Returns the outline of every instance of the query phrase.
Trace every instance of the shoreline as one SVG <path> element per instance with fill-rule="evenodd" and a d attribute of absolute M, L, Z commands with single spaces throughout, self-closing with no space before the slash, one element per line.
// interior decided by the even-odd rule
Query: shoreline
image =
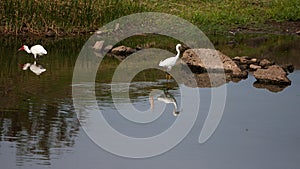
<path fill-rule="evenodd" d="M 264 34 L 287 35 L 299 35 L 300 27 L 300 21 L 287 21 L 281 22 L 269 21 L 263 25 L 251 27 L 243 26 L 237 26 L 234 28 L 230 28 L 221 30 L 215 30 L 213 29 L 208 31 L 204 29 L 203 32 L 208 35 L 225 35 L 229 33 L 250 34 Z M 79 36 L 84 36 L 91 35 L 100 29 L 92 29 L 88 30 L 76 28 L 74 28 L 70 30 L 72 31 L 64 31 L 65 29 L 50 30 L 44 31 L 39 30 L 35 30 L 32 32 L 25 30 L 17 33 L 15 32 L 0 32 L 1 37 L 29 37 L 41 39 L 46 38 L 69 38 Z"/>

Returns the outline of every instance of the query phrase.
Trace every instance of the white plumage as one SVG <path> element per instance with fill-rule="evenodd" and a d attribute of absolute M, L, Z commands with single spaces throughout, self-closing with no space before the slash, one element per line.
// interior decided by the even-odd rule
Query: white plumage
<path fill-rule="evenodd" d="M 33 64 L 29 63 L 27 63 L 23 65 L 22 64 L 22 68 L 23 70 L 27 70 L 29 67 L 31 71 L 37 75 L 39 75 L 47 70 L 40 65 L 37 65 L 36 60 Z"/>
<path fill-rule="evenodd" d="M 32 46 L 29 50 L 29 47 L 27 45 L 23 45 L 19 50 L 20 52 L 20 50 L 24 50 L 28 53 L 32 53 L 33 54 L 35 59 L 38 57 L 36 56 L 41 56 L 47 54 L 47 52 L 44 48 L 44 47 L 40 45 L 36 45 Z"/>
<path fill-rule="evenodd" d="M 176 63 L 179 58 L 180 52 L 179 48 L 181 47 L 181 44 L 177 44 L 176 47 L 177 55 L 173 57 L 170 57 L 162 61 L 160 61 L 159 66 L 167 68 L 167 69 L 169 72 Z"/>

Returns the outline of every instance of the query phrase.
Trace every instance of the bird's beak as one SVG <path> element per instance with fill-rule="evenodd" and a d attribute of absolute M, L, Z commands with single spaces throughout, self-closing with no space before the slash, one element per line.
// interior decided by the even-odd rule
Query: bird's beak
<path fill-rule="evenodd" d="M 17 50 L 19 51 L 24 50 L 24 49 L 23 45 L 22 47 Z"/>

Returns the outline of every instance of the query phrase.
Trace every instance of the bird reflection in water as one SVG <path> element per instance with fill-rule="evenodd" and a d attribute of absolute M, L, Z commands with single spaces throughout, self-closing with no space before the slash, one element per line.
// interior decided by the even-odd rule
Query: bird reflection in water
<path fill-rule="evenodd" d="M 174 116 L 178 116 L 180 113 L 180 111 L 178 111 L 178 106 L 176 100 L 172 94 L 167 91 L 167 89 L 162 90 L 158 89 L 152 89 L 149 95 L 149 99 L 150 105 L 151 110 L 154 110 L 154 100 L 157 99 L 159 101 L 163 102 L 167 104 L 173 104 L 174 108 L 173 109 L 173 114 Z"/>
<path fill-rule="evenodd" d="M 47 70 L 41 66 L 43 65 L 41 65 L 37 64 L 35 60 L 33 64 L 31 63 L 26 63 L 21 65 L 22 69 L 23 70 L 27 70 L 28 68 L 34 73 L 37 75 L 39 75 Z"/>

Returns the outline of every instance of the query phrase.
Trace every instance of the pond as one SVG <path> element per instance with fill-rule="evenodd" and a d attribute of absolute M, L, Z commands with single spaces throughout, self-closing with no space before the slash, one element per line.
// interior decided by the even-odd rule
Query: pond
<path fill-rule="evenodd" d="M 293 63 L 296 70 L 287 76 L 292 82 L 291 86 L 255 85 L 255 79 L 251 73 L 247 79 L 232 80 L 218 87 L 200 86 L 183 86 L 173 79 L 165 81 L 165 73 L 159 70 L 151 69 L 143 71 L 137 74 L 129 85 L 129 100 L 123 100 L 127 92 L 121 87 L 128 84 L 116 84 L 111 82 L 115 69 L 121 63 L 117 59 L 105 56 L 98 71 L 95 83 L 72 84 L 73 72 L 76 60 L 87 37 L 64 39 L 54 39 L 32 40 L 20 38 L 11 38 L 1 39 L 0 56 L 1 63 L 0 72 L 0 156 L 1 168 L 9 169 L 20 168 L 63 168 L 67 169 L 82 168 L 226 168 L 268 168 L 272 169 L 295 168 L 300 167 L 300 115 L 299 111 L 300 105 L 300 38 L 295 36 L 277 35 L 239 35 L 235 36 L 211 36 L 210 38 L 216 48 L 231 57 L 246 55 L 259 58 L 269 58 L 280 64 Z M 169 150 L 148 158 L 130 158 L 110 152 L 107 148 L 97 145 L 96 139 L 91 139 L 91 133 L 86 133 L 91 126 L 85 125 L 82 121 L 90 119 L 89 114 L 78 114 L 73 104 L 72 86 L 80 86 L 87 93 L 94 89 L 98 106 L 90 107 L 89 103 L 84 109 L 99 109 L 109 125 L 119 132 L 130 137 L 140 138 L 151 137 L 158 135 L 178 124 L 182 118 L 187 117 L 192 124 L 182 122 L 178 128 L 190 128 L 185 136 Z M 203 143 L 199 143 L 199 136 L 203 129 L 208 118 L 212 103 L 213 91 L 226 87 L 226 98 L 220 120 L 212 135 Z M 164 37 L 158 40 L 155 36 L 139 38 L 127 39 L 120 43 L 135 47 L 142 44 L 143 47 L 156 47 L 175 52 L 176 41 Z M 139 122 L 129 121 L 125 115 L 118 112 L 118 107 L 113 103 L 116 102 L 129 102 L 138 111 L 146 111 L 145 116 L 152 118 L 152 122 Z M 24 52 L 17 52 L 18 48 L 31 41 L 43 44 L 49 53 L 35 62 L 32 56 Z M 104 129 L 97 132 L 99 138 L 104 140 L 110 136 Z M 22 70 L 27 63 L 29 67 L 33 65 L 42 72 L 37 73 L 30 69 Z M 151 144 L 144 146 L 144 151 L 155 150 L 156 146 Z M 139 145 L 126 149 L 131 152 L 135 152 Z M 112 87 L 116 90 L 118 98 L 113 98 Z M 199 105 L 198 112 L 193 112 L 196 101 Z M 164 109 L 163 114 L 155 113 L 159 109 Z M 188 96 L 199 95 L 199 100 Z M 121 108 L 126 114 L 127 107 Z M 113 142 L 119 144 L 118 140 L 109 140 Z M 174 133 L 182 134 L 180 129 Z M 172 137 L 169 141 L 173 145 Z"/>

